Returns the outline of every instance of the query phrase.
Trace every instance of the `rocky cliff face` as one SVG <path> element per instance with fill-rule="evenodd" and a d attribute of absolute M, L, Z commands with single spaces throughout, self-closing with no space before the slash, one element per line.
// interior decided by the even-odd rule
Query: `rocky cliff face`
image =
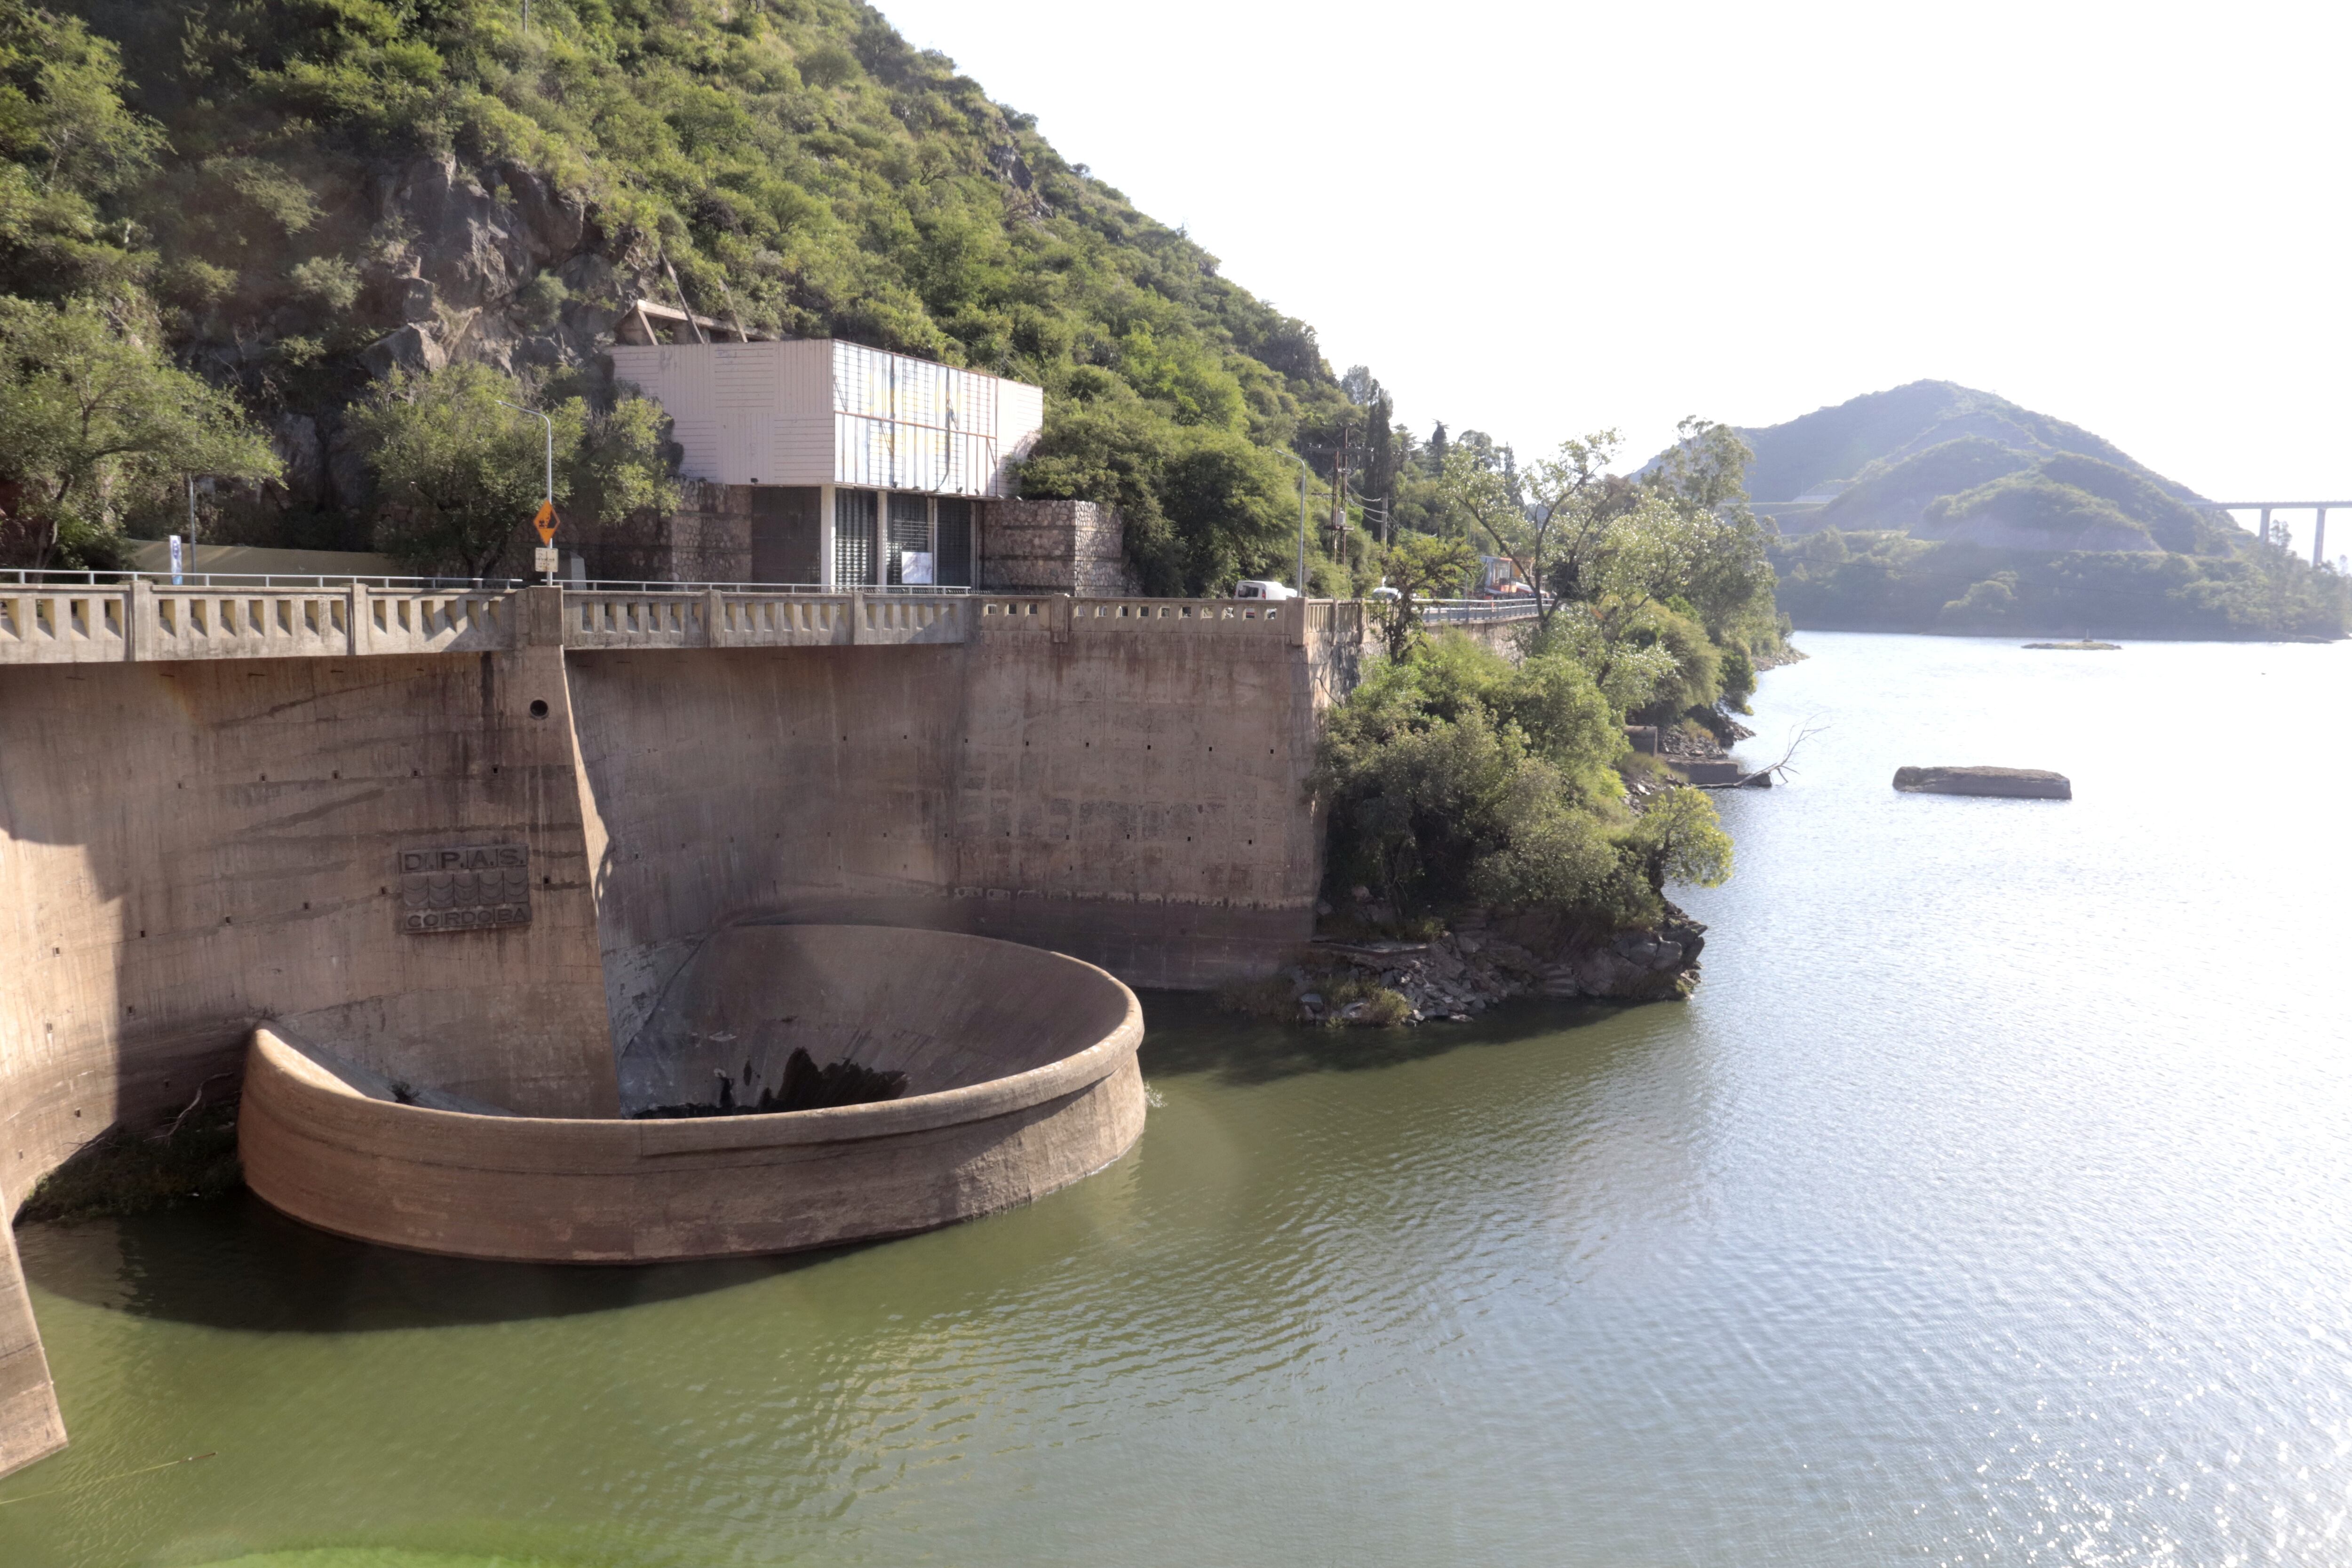
<path fill-rule="evenodd" d="M 361 211 L 335 216 L 367 233 L 355 295 L 337 333 L 351 352 L 298 379 L 282 374 L 287 338 L 245 337 L 219 318 L 202 320 L 192 359 L 219 380 L 243 384 L 262 407 L 286 476 L 259 497 L 256 514 L 241 519 L 247 531 L 310 514 L 362 536 L 369 476 L 342 417 L 343 406 L 370 383 L 397 372 L 427 373 L 457 360 L 480 361 L 518 374 L 594 367 L 628 301 L 652 288 L 647 268 L 604 229 L 589 203 L 519 163 L 471 167 L 453 155 L 421 157 L 383 171 L 369 182 Z M 295 337 L 304 323 L 290 310 L 276 324 Z M 358 548 L 363 536 L 331 541 Z"/>

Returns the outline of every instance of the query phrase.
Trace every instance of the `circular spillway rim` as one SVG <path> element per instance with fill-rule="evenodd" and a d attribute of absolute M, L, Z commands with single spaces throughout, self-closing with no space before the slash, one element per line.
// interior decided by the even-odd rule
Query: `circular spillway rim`
<path fill-rule="evenodd" d="M 419 1119 L 418 1128 L 492 1125 L 515 1132 L 526 1146 L 539 1130 L 563 1130 L 573 1138 L 602 1136 L 633 1142 L 639 1155 L 834 1142 L 892 1136 L 1002 1116 L 1080 1090 L 1107 1077 L 1139 1047 L 1144 1031 L 1141 1007 L 1132 990 L 1106 970 L 1063 953 L 963 933 L 930 932 L 944 940 L 1008 948 L 1085 969 L 1115 987 L 1125 1006 L 1121 1020 L 1108 1034 L 1078 1051 L 1032 1068 L 971 1085 L 866 1105 L 684 1119 L 562 1118 L 484 1114 L 384 1100 L 361 1091 L 308 1053 L 299 1031 L 275 1018 L 256 1027 L 252 1040 L 255 1064 L 299 1090 L 368 1103 L 388 1115 Z"/>
<path fill-rule="evenodd" d="M 676 1120 L 499 1115 L 494 1108 L 400 1103 L 393 1080 L 303 1040 L 299 1021 L 266 1023 L 254 1029 L 238 1132 L 248 1187 L 264 1201 L 303 1223 L 364 1241 L 481 1259 L 625 1265 L 786 1252 L 923 1231 L 1028 1202 L 1082 1179 L 1131 1148 L 1142 1131 L 1146 1100 L 1136 1052 L 1142 1036 L 1141 1005 L 1117 977 L 1064 954 L 955 932 L 921 931 L 924 942 L 956 945 L 988 962 L 999 984 L 1038 982 L 1028 1045 L 1040 1051 L 1099 1034 L 1065 1057 L 982 1082 L 866 1106 Z"/>

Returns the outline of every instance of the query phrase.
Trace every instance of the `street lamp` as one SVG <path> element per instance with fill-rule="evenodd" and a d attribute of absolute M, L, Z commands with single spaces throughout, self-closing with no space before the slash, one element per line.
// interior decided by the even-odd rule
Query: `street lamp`
<path fill-rule="evenodd" d="M 1308 596 L 1307 567 L 1307 489 L 1312 469 L 1298 454 L 1285 447 L 1285 454 L 1292 457 L 1300 468 L 1299 489 L 1300 511 L 1297 565 L 1298 591 L 1302 601 Z"/>
<path fill-rule="evenodd" d="M 499 404 L 541 419 L 545 428 L 545 491 L 541 518 L 551 525 L 553 519 L 552 485 L 552 422 L 550 416 L 540 411 L 517 405 L 504 399 L 493 399 Z M 545 574 L 551 583 L 557 574 L 551 566 Z M 551 526 L 542 535 L 543 542 L 551 541 Z"/>

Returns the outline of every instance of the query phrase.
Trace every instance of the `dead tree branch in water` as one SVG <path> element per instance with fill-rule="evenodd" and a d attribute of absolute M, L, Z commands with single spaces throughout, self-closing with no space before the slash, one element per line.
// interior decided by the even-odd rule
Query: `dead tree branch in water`
<path fill-rule="evenodd" d="M 1793 758 L 1803 742 L 1827 729 L 1828 725 L 1809 725 L 1792 738 L 1778 761 L 1762 768 L 1748 772 L 1737 780 L 1720 784 L 1702 784 L 1692 786 L 1704 790 L 1724 790 L 1748 787 L 1759 779 L 1776 783 L 1785 774 L 1797 771 L 1791 765 Z"/>

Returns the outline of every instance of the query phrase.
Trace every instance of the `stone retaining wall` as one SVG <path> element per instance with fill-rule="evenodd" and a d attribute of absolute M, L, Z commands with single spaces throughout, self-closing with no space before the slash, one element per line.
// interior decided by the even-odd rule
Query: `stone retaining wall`
<path fill-rule="evenodd" d="M 1123 522 L 1116 510 L 1089 500 L 994 500 L 982 504 L 981 588 L 1001 592 L 1071 594 L 1080 597 L 1115 597 L 1138 594 L 1139 588 L 1125 556 Z"/>
<path fill-rule="evenodd" d="M 623 582 L 741 583 L 750 581 L 752 569 L 751 489 L 701 481 L 684 481 L 677 508 L 666 517 L 647 510 L 612 524 L 580 526 L 570 544 L 583 555 L 590 578 Z"/>

